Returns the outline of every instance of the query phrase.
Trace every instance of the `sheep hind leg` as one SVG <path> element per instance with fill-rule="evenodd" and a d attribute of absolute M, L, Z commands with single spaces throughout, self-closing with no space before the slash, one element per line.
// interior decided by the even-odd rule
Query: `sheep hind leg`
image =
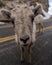
<path fill-rule="evenodd" d="M 39 32 L 41 32 L 40 25 L 41 27 L 41 23 L 39 23 Z"/>
<path fill-rule="evenodd" d="M 25 54 L 24 53 L 24 47 L 21 47 L 21 63 L 25 62 L 24 61 Z"/>

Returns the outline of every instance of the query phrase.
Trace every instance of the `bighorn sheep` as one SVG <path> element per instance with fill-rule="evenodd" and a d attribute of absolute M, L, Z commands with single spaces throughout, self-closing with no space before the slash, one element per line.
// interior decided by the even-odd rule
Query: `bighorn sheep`
<path fill-rule="evenodd" d="M 40 24 L 42 28 L 42 31 L 45 31 L 43 30 L 44 26 L 43 23 L 44 22 L 50 18 L 51 17 L 48 13 L 44 11 L 42 4 L 38 3 L 37 2 L 37 7 L 38 5 L 41 6 L 38 11 L 39 12 L 41 12 L 41 9 L 44 14 L 44 16 L 40 14 L 39 14 L 35 17 L 34 18 L 34 22 L 37 24 L 39 24 L 39 33 L 40 31 Z M 36 10 L 36 12 L 37 12 L 37 11 Z"/>
<path fill-rule="evenodd" d="M 34 44 L 35 44 L 36 37 L 35 39 L 36 35 L 36 25 L 34 21 L 33 21 L 35 16 L 39 14 L 43 14 L 42 9 L 40 13 L 39 11 L 38 13 L 40 6 L 35 6 L 35 8 L 31 8 L 31 6 L 27 6 L 29 5 L 22 3 L 24 4 L 17 4 L 15 8 L 13 10 L 12 9 L 10 13 L 12 14 L 9 14 L 11 20 L 12 18 L 14 21 L 15 28 L 13 29 L 15 29 L 15 33 L 17 44 L 20 44 L 21 52 L 21 61 L 24 61 L 25 58 L 24 51 L 25 46 L 27 49 L 27 55 L 28 53 L 27 57 L 28 55 L 27 59 L 30 64 L 31 62 L 31 49 L 33 45 Z M 2 10 L 3 12 L 1 13 L 5 12 L 8 13 L 6 11 Z M 4 13 L 7 17 L 8 15 L 7 13 L 7 15 Z"/>
<path fill-rule="evenodd" d="M 30 7 L 25 4 L 19 4 L 12 10 L 11 11 L 11 12 L 6 11 L 8 10 L 3 9 L 1 10 L 2 16 L 3 17 L 4 16 L 4 17 L 5 18 L 1 18 L 0 20 L 3 20 L 8 19 L 8 12 L 9 14 L 9 19 L 13 18 L 14 18 L 15 28 L 14 27 L 15 31 L 15 34 L 17 42 L 17 44 L 20 44 L 21 52 L 21 61 L 24 61 L 25 57 L 24 53 L 25 49 L 24 51 L 25 46 L 27 49 L 27 55 L 28 53 L 27 57 L 28 55 L 27 59 L 30 64 L 31 62 L 31 48 L 34 42 L 35 42 L 36 30 L 36 26 L 35 22 L 32 21 L 32 16 L 34 16 L 34 12 L 30 9 Z M 11 13 L 11 14 L 10 15 L 10 13 Z M 0 13 L 0 15 L 1 15 L 1 14 Z M 5 16 L 4 15 L 7 15 Z"/>
<path fill-rule="evenodd" d="M 17 42 L 18 43 L 20 44 L 21 50 L 21 61 L 24 61 L 25 57 L 24 53 L 25 49 L 24 51 L 25 46 L 27 49 L 27 55 L 28 53 L 27 57 L 28 55 L 27 59 L 30 64 L 31 62 L 31 48 L 34 42 L 35 42 L 36 30 L 36 26 L 35 21 L 34 23 L 31 19 L 32 16 L 34 16 L 34 14 L 32 10 L 31 11 L 30 7 L 25 4 L 21 4 L 16 6 L 18 7 L 12 11 L 12 13 L 11 17 L 15 17 L 15 34 Z"/>

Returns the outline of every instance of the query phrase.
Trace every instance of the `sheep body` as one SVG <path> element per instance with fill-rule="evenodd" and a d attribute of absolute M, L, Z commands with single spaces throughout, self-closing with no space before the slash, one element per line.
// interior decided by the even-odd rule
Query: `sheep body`
<path fill-rule="evenodd" d="M 36 24 L 40 23 L 44 20 L 42 15 L 40 14 L 38 15 L 34 18 L 34 20 Z"/>

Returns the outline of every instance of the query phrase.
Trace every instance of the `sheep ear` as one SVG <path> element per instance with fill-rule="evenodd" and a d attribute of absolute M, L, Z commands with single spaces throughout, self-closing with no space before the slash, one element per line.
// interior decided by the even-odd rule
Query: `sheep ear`
<path fill-rule="evenodd" d="M 1 11 L 4 16 L 8 19 L 11 18 L 11 13 L 8 11 L 3 10 Z"/>
<path fill-rule="evenodd" d="M 6 17 L 7 20 L 4 21 L 4 20 L 1 21 L 8 22 L 9 23 L 10 21 L 13 25 L 13 27 L 15 27 L 14 20 L 15 19 L 11 17 L 11 13 L 8 11 L 3 10 L 1 11 L 4 17 Z"/>

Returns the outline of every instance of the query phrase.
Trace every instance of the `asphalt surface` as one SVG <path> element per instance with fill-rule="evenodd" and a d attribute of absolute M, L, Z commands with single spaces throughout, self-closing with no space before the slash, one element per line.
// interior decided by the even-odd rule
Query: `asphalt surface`
<path fill-rule="evenodd" d="M 6 25 L 0 25 L 0 38 L 4 38 L 5 37 L 14 35 L 15 31 L 14 33 L 14 29 L 12 25 L 8 24 Z"/>
<path fill-rule="evenodd" d="M 32 54 L 31 52 L 32 58 L 32 64 L 31 65 L 47 65 L 52 65 L 52 29 L 50 29 L 43 32 L 44 33 L 40 32 L 42 33 L 37 33 L 36 40 L 34 47 L 32 49 Z M 12 41 L 8 41 L 6 42 L 0 43 L 0 65 L 29 65 L 31 64 L 29 64 L 25 61 L 24 63 L 22 63 L 20 61 L 20 49 L 19 45 L 16 44 L 15 40 L 10 40 Z M 13 35 L 14 33 L 14 29 L 11 27 L 7 28 L 0 28 L 0 38 L 7 36 Z M 49 25 L 52 25 L 52 22 L 48 24 L 45 23 L 44 25 L 46 26 Z M 4 33 L 3 34 L 3 32 L 4 32 Z"/>

